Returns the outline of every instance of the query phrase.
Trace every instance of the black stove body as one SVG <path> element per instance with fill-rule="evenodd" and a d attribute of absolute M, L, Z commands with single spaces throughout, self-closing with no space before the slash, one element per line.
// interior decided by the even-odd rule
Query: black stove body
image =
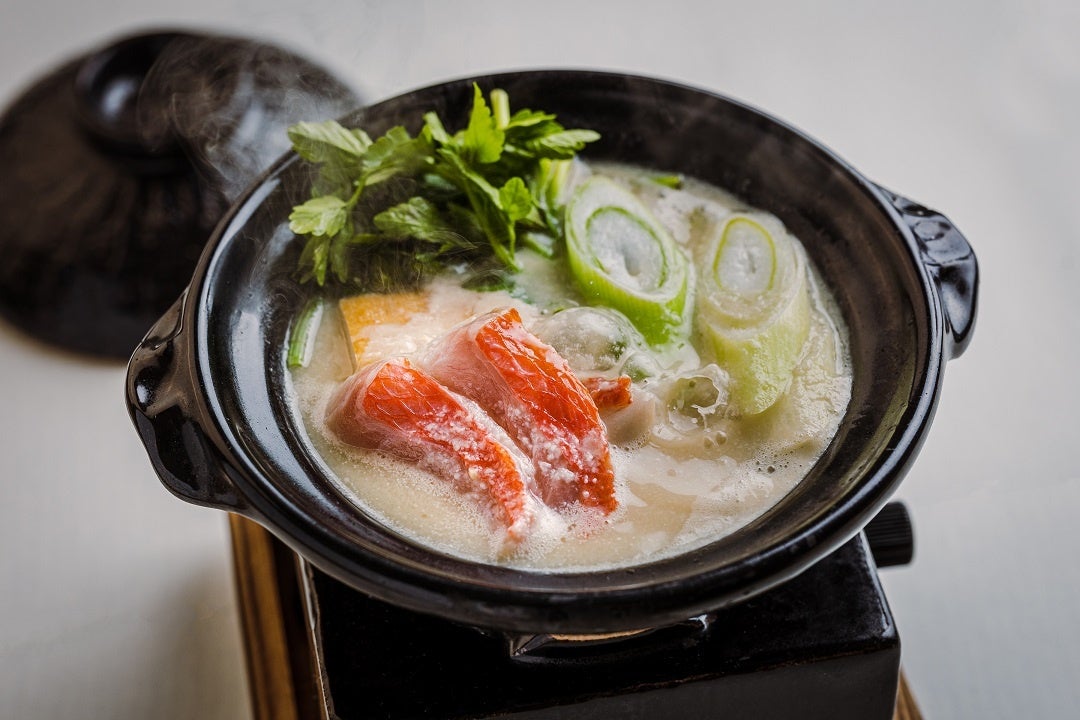
<path fill-rule="evenodd" d="M 880 541 L 872 551 L 866 537 L 881 529 L 880 521 L 799 576 L 745 602 L 679 625 L 619 638 L 506 638 L 403 609 L 366 597 L 309 566 L 307 573 L 307 597 L 317 610 L 316 643 L 325 699 L 333 717 L 349 720 L 356 718 L 573 718 L 577 720 L 626 718 L 751 718 L 755 720 L 887 720 L 893 716 L 899 674 L 900 644 L 895 623 L 878 579 L 876 562 L 896 565 L 897 559 L 878 552 Z"/>

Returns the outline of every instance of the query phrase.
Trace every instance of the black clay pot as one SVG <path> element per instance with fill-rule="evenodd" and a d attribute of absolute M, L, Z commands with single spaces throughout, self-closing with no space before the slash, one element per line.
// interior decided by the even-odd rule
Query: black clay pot
<path fill-rule="evenodd" d="M 925 437 L 937 404 L 945 361 L 961 353 L 969 341 L 975 313 L 977 266 L 972 250 L 948 220 L 867 180 L 826 149 L 787 125 L 731 100 L 687 87 L 645 78 L 589 72 L 539 71 L 476 78 L 482 89 L 505 88 L 518 107 L 543 107 L 569 127 L 595 127 L 604 137 L 585 157 L 629 162 L 693 176 L 730 190 L 754 205 L 773 212 L 801 239 L 839 303 L 850 331 L 855 381 L 850 407 L 833 442 L 802 483 L 763 516 L 728 537 L 674 558 L 616 571 L 561 574 L 526 572 L 455 559 L 412 543 L 370 519 L 337 490 L 306 440 L 297 414 L 286 401 L 286 329 L 312 290 L 293 279 L 301 245 L 288 230 L 287 215 L 309 192 L 308 171 L 290 155 L 254 187 L 217 229 L 187 291 L 136 350 L 129 367 L 127 398 L 133 418 L 163 484 L 185 500 L 241 513 L 265 525 L 315 565 L 365 593 L 404 607 L 481 627 L 527 632 L 607 632 L 670 624 L 739 601 L 792 577 L 851 538 L 873 517 L 901 481 Z M 453 126 L 463 126 L 472 96 L 470 78 L 418 90 L 359 111 L 345 119 L 375 135 L 398 123 L 417 131 L 423 112 L 434 109 Z"/>

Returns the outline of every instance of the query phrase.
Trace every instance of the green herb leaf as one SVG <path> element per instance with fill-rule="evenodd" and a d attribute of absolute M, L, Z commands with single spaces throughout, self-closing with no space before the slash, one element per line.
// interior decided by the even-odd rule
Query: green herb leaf
<path fill-rule="evenodd" d="M 300 122 L 288 128 L 287 132 L 295 150 L 303 159 L 316 163 L 339 163 L 348 158 L 360 158 L 373 143 L 363 130 L 345 128 L 332 119 L 324 122 Z"/>
<path fill-rule="evenodd" d="M 333 121 L 297 124 L 288 131 L 297 153 L 317 166 L 312 199 L 294 208 L 289 220 L 292 231 L 307 238 L 298 266 L 301 281 L 325 282 L 328 275 L 342 283 L 381 284 L 398 275 L 405 284 L 445 266 L 454 257 L 484 263 L 484 251 L 503 273 L 521 269 L 514 255 L 518 240 L 551 257 L 561 236 L 562 197 L 574 153 L 600 136 L 590 130 L 565 130 L 553 114 L 525 109 L 512 114 L 507 93 L 493 89 L 489 104 L 477 84 L 473 85 L 473 102 L 466 126 L 451 135 L 435 112 L 425 113 L 421 132 L 413 138 L 404 127 L 394 127 L 373 142 L 362 130 L 347 129 Z"/>
<path fill-rule="evenodd" d="M 531 191 L 535 205 L 540 210 L 548 230 L 556 237 L 561 237 L 563 233 L 562 215 L 567 184 L 570 176 L 571 162 L 566 160 L 541 159 L 538 164 L 538 168 L 532 177 Z"/>
<path fill-rule="evenodd" d="M 461 233 L 443 217 L 436 206 L 422 197 L 416 196 L 405 202 L 394 206 L 376 215 L 373 219 L 375 226 L 390 238 L 411 238 L 437 243 L 453 242 L 461 238 Z"/>
<path fill-rule="evenodd" d="M 556 118 L 554 114 L 526 109 L 521 109 L 512 115 L 506 125 L 506 131 L 510 132 L 515 131 L 520 131 L 524 128 L 532 128 L 554 122 Z M 558 130 L 562 130 L 562 126 L 558 126 Z"/>
<path fill-rule="evenodd" d="M 414 175 L 432 162 L 432 143 L 422 135 L 413 139 L 403 127 L 397 125 L 373 143 L 365 155 L 362 163 L 365 185 L 377 184 L 397 175 Z"/>
<path fill-rule="evenodd" d="M 327 267 L 327 260 L 329 249 L 330 239 L 325 236 L 311 236 L 305 245 L 298 263 L 298 268 L 301 273 L 301 282 L 306 282 L 314 278 L 321 287 L 325 282 Z"/>
<path fill-rule="evenodd" d="M 514 224 L 502 207 L 499 191 L 481 175 L 467 166 L 461 156 L 450 150 L 444 148 L 436 151 L 441 162 L 438 166 L 443 174 L 456 185 L 463 189 L 479 225 L 497 257 L 506 265 L 516 270 L 520 267 L 514 258 L 515 233 Z"/>
<path fill-rule="evenodd" d="M 599 134 L 591 130 L 573 129 L 575 130 L 566 130 L 542 136 L 526 142 L 524 147 L 541 158 L 562 159 L 570 159 L 588 143 L 599 139 Z"/>
<path fill-rule="evenodd" d="M 505 138 L 502 130 L 498 127 L 478 85 L 474 84 L 474 101 L 468 125 L 464 132 L 462 143 L 462 150 L 468 160 L 478 164 L 490 164 L 498 161 L 502 153 Z"/>
<path fill-rule="evenodd" d="M 533 209 L 533 202 L 532 197 L 522 178 L 516 175 L 506 182 L 499 190 L 499 203 L 509 222 L 513 223 L 528 217 Z"/>
<path fill-rule="evenodd" d="M 475 246 L 488 241 L 476 215 L 471 208 L 455 203 L 449 203 L 447 207 L 447 217 L 454 227 L 458 229 L 466 240 L 462 240 Z"/>
<path fill-rule="evenodd" d="M 334 275 L 338 281 L 343 283 L 347 281 L 349 272 L 348 253 L 350 246 L 350 241 L 349 236 L 342 235 L 332 239 L 329 248 L 327 256 L 329 269 Z"/>
<path fill-rule="evenodd" d="M 330 195 L 312 198 L 301 205 L 295 206 L 289 217 L 290 223 L 290 230 L 296 234 L 333 237 L 343 228 L 348 218 L 348 203 L 338 197 Z"/>
<path fill-rule="evenodd" d="M 536 151 L 530 144 L 545 137 L 566 131 L 562 125 L 552 120 L 544 120 L 535 124 L 515 126 L 508 127 L 505 132 L 505 143 L 504 152 L 517 156 L 534 160 L 538 158 Z"/>

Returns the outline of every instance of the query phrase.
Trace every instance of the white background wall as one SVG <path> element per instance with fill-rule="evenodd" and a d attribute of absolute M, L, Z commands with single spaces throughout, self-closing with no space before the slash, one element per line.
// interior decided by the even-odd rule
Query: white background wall
<path fill-rule="evenodd" d="M 0 104 L 59 60 L 123 32 L 171 24 L 268 37 L 325 63 L 371 99 L 457 75 L 536 66 L 596 67 L 663 76 L 716 90 L 770 111 L 820 139 L 872 179 L 946 213 L 974 244 L 983 270 L 979 320 L 969 353 L 948 365 L 938 420 L 900 494 L 914 514 L 918 546 L 914 565 L 882 573 L 904 642 L 904 663 L 922 707 L 931 718 L 1060 718 L 1080 716 L 1080 633 L 1075 610 L 1080 588 L 1078 445 L 1080 217 L 1075 199 L 1080 186 L 1080 5 L 1068 2 L 746 3 L 725 2 L 495 3 L 153 0 L 5 0 L 0 9 Z M 0 324 L 0 483 L 0 718 L 237 718 L 248 713 L 224 515 L 175 501 L 156 481 L 123 408 L 123 367 L 86 361 L 47 350 Z"/>

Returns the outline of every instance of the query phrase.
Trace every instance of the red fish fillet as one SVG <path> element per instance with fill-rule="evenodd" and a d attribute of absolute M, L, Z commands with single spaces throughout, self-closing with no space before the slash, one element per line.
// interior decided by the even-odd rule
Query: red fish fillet
<path fill-rule="evenodd" d="M 521 540 L 531 521 L 526 492 L 526 479 L 511 450 L 495 438 L 482 419 L 483 413 L 405 359 L 396 358 L 373 364 L 355 374 L 338 389 L 328 405 L 327 424 L 338 437 L 351 445 L 383 451 L 418 465 L 485 499 L 496 517 L 507 529 L 508 540 Z"/>
<path fill-rule="evenodd" d="M 632 403 L 632 381 L 629 376 L 623 375 L 616 378 L 607 378 L 600 376 L 584 377 L 582 382 L 597 406 L 598 410 L 602 412 L 614 411 L 626 408 Z"/>
<path fill-rule="evenodd" d="M 608 513 L 615 509 L 614 476 L 606 433 L 591 395 L 572 372 L 567 362 L 554 350 L 525 329 L 515 308 L 490 313 L 450 332 L 429 354 L 428 369 L 436 379 L 480 404 L 532 458 L 536 466 L 536 478 L 541 497 L 547 505 L 556 507 L 576 502 Z"/>

